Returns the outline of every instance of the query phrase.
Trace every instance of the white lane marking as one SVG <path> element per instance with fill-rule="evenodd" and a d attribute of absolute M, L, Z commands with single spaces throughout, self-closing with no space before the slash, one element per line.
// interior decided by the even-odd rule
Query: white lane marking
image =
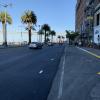
<path fill-rule="evenodd" d="M 65 58 L 66 54 L 65 56 L 64 54 L 63 62 L 61 75 L 60 82 L 60 84 L 58 94 L 58 99 L 61 99 L 63 92 L 63 84 L 64 76 L 65 64 Z M 65 54 L 66 51 L 66 47 L 64 53 Z"/>
<path fill-rule="evenodd" d="M 43 70 L 41 70 L 40 69 L 39 74 L 42 74 L 43 72 Z"/>
<path fill-rule="evenodd" d="M 53 61 L 56 59 L 53 58 L 49 60 Z"/>

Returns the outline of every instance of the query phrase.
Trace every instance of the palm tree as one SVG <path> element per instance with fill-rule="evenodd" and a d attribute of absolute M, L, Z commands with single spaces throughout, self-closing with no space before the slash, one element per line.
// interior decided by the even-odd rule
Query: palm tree
<path fill-rule="evenodd" d="M 68 31 L 66 29 L 66 34 L 67 32 L 66 37 L 67 38 L 69 38 L 69 44 L 71 44 L 72 40 L 74 43 L 75 39 L 79 36 L 79 33 L 78 32 Z"/>
<path fill-rule="evenodd" d="M 70 39 L 69 40 L 69 45 L 71 41 L 71 32 L 67 30 L 66 31 L 66 38 Z"/>
<path fill-rule="evenodd" d="M 11 24 L 12 24 L 12 19 L 10 15 L 6 12 L 0 12 L 0 22 L 2 23 L 3 29 L 3 39 L 4 37 L 3 44 L 5 46 L 7 46 L 7 36 L 6 23 Z M 6 20 L 5 18 L 6 15 Z"/>
<path fill-rule="evenodd" d="M 53 36 L 57 35 L 56 34 L 56 33 L 53 29 L 50 33 L 51 37 L 51 41 L 53 42 Z"/>
<path fill-rule="evenodd" d="M 58 36 L 59 42 L 60 44 L 61 41 L 61 36 L 60 35 Z"/>
<path fill-rule="evenodd" d="M 29 10 L 28 10 L 26 11 L 25 11 L 23 16 L 21 16 L 21 20 L 23 24 L 27 24 L 27 28 L 26 29 L 28 30 L 29 38 L 29 45 L 31 42 L 31 30 L 34 29 L 33 25 L 36 25 L 37 21 L 37 18 L 34 12 Z"/>
<path fill-rule="evenodd" d="M 63 35 L 62 38 L 63 43 L 65 38 Z"/>
<path fill-rule="evenodd" d="M 44 30 L 45 39 L 44 41 L 46 44 L 47 40 L 47 36 L 49 31 L 50 33 L 50 26 L 48 24 L 44 24 L 41 29 L 42 29 L 43 32 Z"/>
<path fill-rule="evenodd" d="M 38 34 L 41 38 L 40 37 L 40 42 L 42 42 L 42 35 L 44 34 L 42 30 L 40 30 L 39 29 Z"/>

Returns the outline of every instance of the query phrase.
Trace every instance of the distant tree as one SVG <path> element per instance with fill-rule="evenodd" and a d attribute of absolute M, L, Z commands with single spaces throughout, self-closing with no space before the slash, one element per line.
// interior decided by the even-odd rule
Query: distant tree
<path fill-rule="evenodd" d="M 28 10 L 23 13 L 25 14 L 21 16 L 21 19 L 22 23 L 27 24 L 27 28 L 26 29 L 28 30 L 29 38 L 29 45 L 31 42 L 31 30 L 34 29 L 33 25 L 36 25 L 37 21 L 37 18 L 34 12 L 30 10 Z"/>
<path fill-rule="evenodd" d="M 2 23 L 3 29 L 4 40 L 2 41 L 4 41 L 3 44 L 3 45 L 7 46 L 7 37 L 6 30 L 7 32 L 6 28 L 5 17 L 5 12 L 1 12 L 0 15 L 0 22 Z M 12 19 L 10 15 L 6 12 L 6 21 L 8 24 L 12 24 Z"/>
<path fill-rule="evenodd" d="M 75 32 L 74 32 L 72 30 L 71 35 L 70 37 L 73 42 L 78 35 L 79 37 L 79 33 Z"/>
<path fill-rule="evenodd" d="M 63 35 L 62 37 L 63 43 L 65 38 Z"/>
<path fill-rule="evenodd" d="M 67 30 L 66 31 L 66 38 L 70 39 L 69 40 L 69 45 L 71 41 L 71 32 Z"/>
<path fill-rule="evenodd" d="M 78 35 L 79 37 L 79 33 L 71 31 L 67 31 L 66 29 L 66 38 L 69 38 L 69 44 L 72 40 L 73 42 Z"/>
<path fill-rule="evenodd" d="M 69 38 L 70 40 L 70 36 L 71 32 L 67 30 L 66 31 L 66 38 Z"/>
<path fill-rule="evenodd" d="M 43 32 L 44 31 L 45 38 L 44 42 L 46 43 L 47 41 L 47 37 L 49 32 L 50 34 L 50 30 L 51 30 L 49 25 L 48 24 L 45 24 L 41 26 L 43 27 L 41 28 Z"/>
<path fill-rule="evenodd" d="M 53 36 L 57 35 L 56 34 L 56 33 L 53 29 L 50 33 L 51 37 L 51 41 L 53 42 Z"/>
<path fill-rule="evenodd" d="M 61 37 L 62 36 L 58 35 L 59 43 L 61 42 Z"/>
<path fill-rule="evenodd" d="M 50 42 L 50 40 L 47 36 L 46 42 Z"/>

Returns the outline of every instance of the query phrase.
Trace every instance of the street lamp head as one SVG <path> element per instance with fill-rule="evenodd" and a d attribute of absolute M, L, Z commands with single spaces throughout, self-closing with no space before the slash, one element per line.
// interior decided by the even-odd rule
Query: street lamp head
<path fill-rule="evenodd" d="M 6 8 L 9 6 L 12 7 L 12 3 L 8 4 L 4 4 L 0 3 L 0 5 Z"/>

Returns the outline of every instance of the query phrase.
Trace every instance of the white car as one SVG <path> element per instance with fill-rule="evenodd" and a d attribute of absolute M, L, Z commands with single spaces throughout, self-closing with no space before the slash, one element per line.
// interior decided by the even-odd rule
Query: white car
<path fill-rule="evenodd" d="M 32 49 L 41 49 L 43 45 L 41 43 L 35 42 L 33 42 L 29 44 L 29 48 Z"/>

